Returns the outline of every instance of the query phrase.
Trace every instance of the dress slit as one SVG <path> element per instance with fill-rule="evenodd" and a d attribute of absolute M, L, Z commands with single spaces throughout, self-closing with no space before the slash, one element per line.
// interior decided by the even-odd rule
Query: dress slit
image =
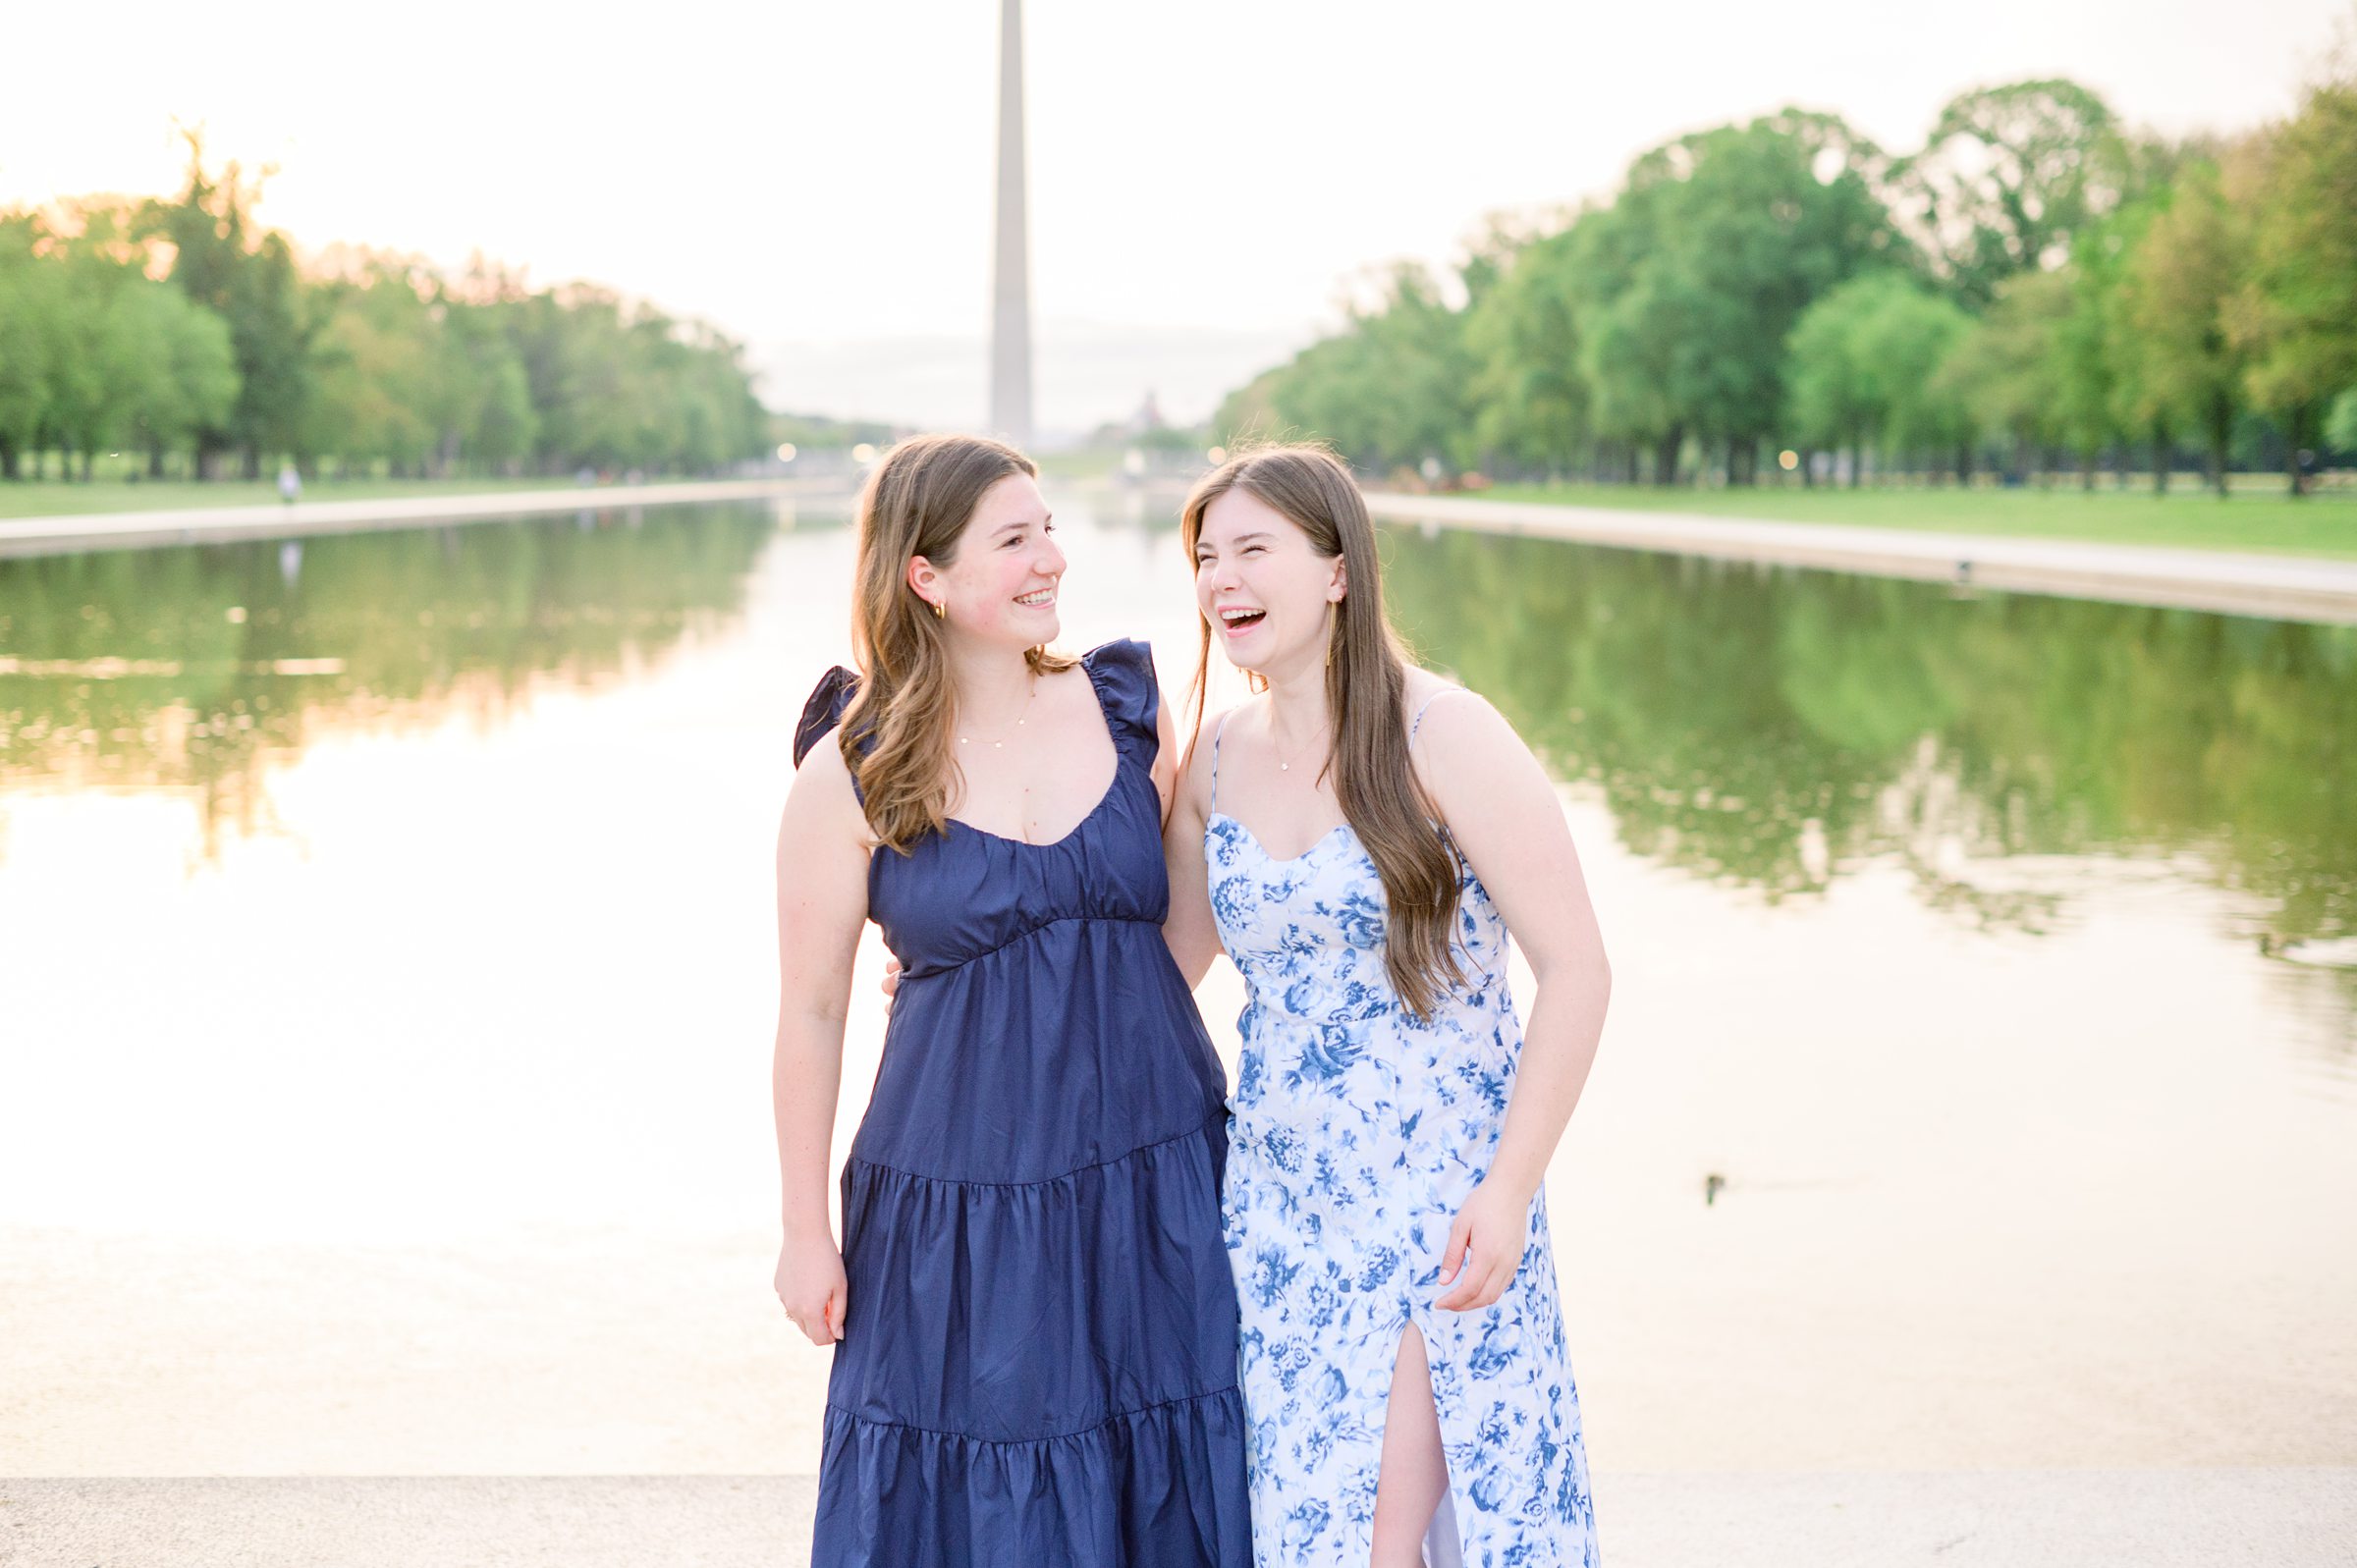
<path fill-rule="evenodd" d="M 1398 1391 L 1401 1368 L 1410 1333 L 1416 1336 L 1426 1399 L 1432 1411 L 1433 1427 L 1442 1469 L 1442 1483 L 1424 1528 L 1422 1552 L 1425 1568 L 1461 1568 L 1463 1556 L 1453 1504 L 1453 1473 L 1448 1458 L 1448 1434 L 1441 1416 L 1439 1392 L 1431 1372 L 1429 1340 L 1411 1313 L 1402 1325 L 1394 1345 L 1392 1368 L 1383 1402 L 1384 1423 L 1377 1434 L 1379 1507 L 1382 1494 L 1382 1472 L 1394 1413 L 1393 1402 Z"/>
<path fill-rule="evenodd" d="M 1507 937 L 1503 917 L 1470 868 L 1461 867 L 1454 946 L 1465 971 L 1429 1018 L 1405 1013 L 1384 966 L 1386 914 L 1380 874 L 1347 824 L 1296 860 L 1276 861 L 1243 825 L 1222 811 L 1207 818 L 1205 847 L 1210 899 L 1226 949 L 1247 982 L 1223 1214 L 1242 1317 L 1240 1363 L 1248 1412 L 1257 1568 L 1363 1568 L 1368 1561 L 1389 1398 L 1405 1325 L 1419 1329 L 1450 1481 L 1424 1541 L 1431 1568 L 1469 1564 L 1598 1568 L 1594 1519 L 1544 1197 L 1532 1195 L 1518 1269 L 1497 1303 L 1461 1314 L 1432 1308 L 1442 1239 L 1494 1160 L 1518 1064 L 1522 1037 L 1506 979 Z"/>

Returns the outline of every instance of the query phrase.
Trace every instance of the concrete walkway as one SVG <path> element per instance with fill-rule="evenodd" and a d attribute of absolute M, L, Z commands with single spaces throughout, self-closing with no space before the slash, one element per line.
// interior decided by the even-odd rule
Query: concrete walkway
<path fill-rule="evenodd" d="M 850 481 L 839 477 L 804 479 L 783 477 L 767 479 L 572 487 L 546 490 L 259 504 L 236 507 L 97 514 L 0 520 L 0 558 L 302 535 L 504 517 L 788 496 L 848 495 Z"/>
<path fill-rule="evenodd" d="M 0 1564 L 25 1568 L 801 1568 L 806 1562 L 815 1485 L 811 1477 L 38 1479 L 0 1482 Z M 1595 1482 L 1605 1561 L 1616 1568 L 2090 1568 L 2133 1564 L 2137 1568 L 2326 1568 L 2357 1557 L 2357 1469 L 1604 1475 Z"/>
<path fill-rule="evenodd" d="M 1375 516 L 1398 521 L 1429 521 L 1495 532 L 1531 534 L 1609 546 L 1956 583 L 1969 586 L 2288 619 L 2357 623 L 2357 562 L 1881 528 L 1861 525 L 1790 523 L 1531 503 L 1382 493 L 1368 496 Z"/>

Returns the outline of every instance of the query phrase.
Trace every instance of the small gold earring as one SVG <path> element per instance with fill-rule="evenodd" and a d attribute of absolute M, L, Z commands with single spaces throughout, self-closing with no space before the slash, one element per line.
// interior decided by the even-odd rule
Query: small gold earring
<path fill-rule="evenodd" d="M 946 608 L 942 602 L 930 601 L 931 614 L 937 619 L 946 619 Z"/>

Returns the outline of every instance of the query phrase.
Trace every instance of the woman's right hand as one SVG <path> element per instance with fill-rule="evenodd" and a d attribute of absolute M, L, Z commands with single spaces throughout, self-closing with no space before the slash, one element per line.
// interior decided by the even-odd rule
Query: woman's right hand
<path fill-rule="evenodd" d="M 816 1345 L 826 1346 L 842 1339 L 848 1300 L 848 1281 L 842 1259 L 830 1236 L 799 1242 L 790 1235 L 782 1246 L 775 1276 L 775 1288 L 789 1318 Z"/>
<path fill-rule="evenodd" d="M 880 987 L 886 999 L 886 1016 L 890 1016 L 902 979 L 903 965 L 897 956 L 891 956 L 888 962 Z"/>

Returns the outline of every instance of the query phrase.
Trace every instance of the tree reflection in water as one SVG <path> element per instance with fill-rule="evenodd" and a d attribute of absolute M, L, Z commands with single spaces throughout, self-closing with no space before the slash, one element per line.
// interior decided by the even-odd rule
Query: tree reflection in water
<path fill-rule="evenodd" d="M 747 572 L 777 525 L 768 507 L 751 504 L 504 523 L 0 562 L 0 786 L 191 787 L 201 798 L 206 859 L 216 854 L 224 827 L 247 834 L 263 825 L 265 762 L 294 754 L 319 732 L 356 725 L 378 728 L 438 723 L 458 704 L 503 709 L 541 678 L 594 686 L 740 609 Z"/>
<path fill-rule="evenodd" d="M 2248 893 L 2268 912 L 2253 938 L 2273 951 L 2357 936 L 2356 629 L 2026 595 L 1956 596 L 1938 585 L 1563 545 L 1551 541 L 1398 528 L 1385 533 L 1391 607 L 1424 658 L 1490 696 L 1566 778 L 1598 784 L 1632 849 L 1780 898 L 1819 892 L 1861 859 L 1896 857 L 1915 870 L 1930 900 L 1992 923 L 2035 931 L 2056 908 L 2051 881 L 2009 873 L 2003 861 L 2046 855 L 2184 857 L 2212 881 Z"/>
<path fill-rule="evenodd" d="M 1599 785 L 1628 844 L 1645 856 L 1781 899 L 1811 896 L 1867 860 L 1909 867 L 1928 901 L 1981 923 L 2033 933 L 2056 918 L 2070 882 L 2049 857 L 2129 858 L 2248 894 L 2254 944 L 2275 954 L 2357 951 L 2357 629 L 2012 594 L 1958 599 L 1938 585 L 1726 564 L 1461 532 L 1387 529 L 1391 604 L 1422 655 L 1492 697 L 1563 777 Z M 746 576 L 776 525 L 767 508 L 750 505 L 567 519 L 0 563 L 0 787 L 184 787 L 200 795 L 208 858 L 223 835 L 266 827 L 265 765 L 339 728 L 433 725 L 463 706 L 498 712 L 540 679 L 596 685 L 740 610 Z M 2357 961 L 2310 969 L 2357 1016 Z"/>

